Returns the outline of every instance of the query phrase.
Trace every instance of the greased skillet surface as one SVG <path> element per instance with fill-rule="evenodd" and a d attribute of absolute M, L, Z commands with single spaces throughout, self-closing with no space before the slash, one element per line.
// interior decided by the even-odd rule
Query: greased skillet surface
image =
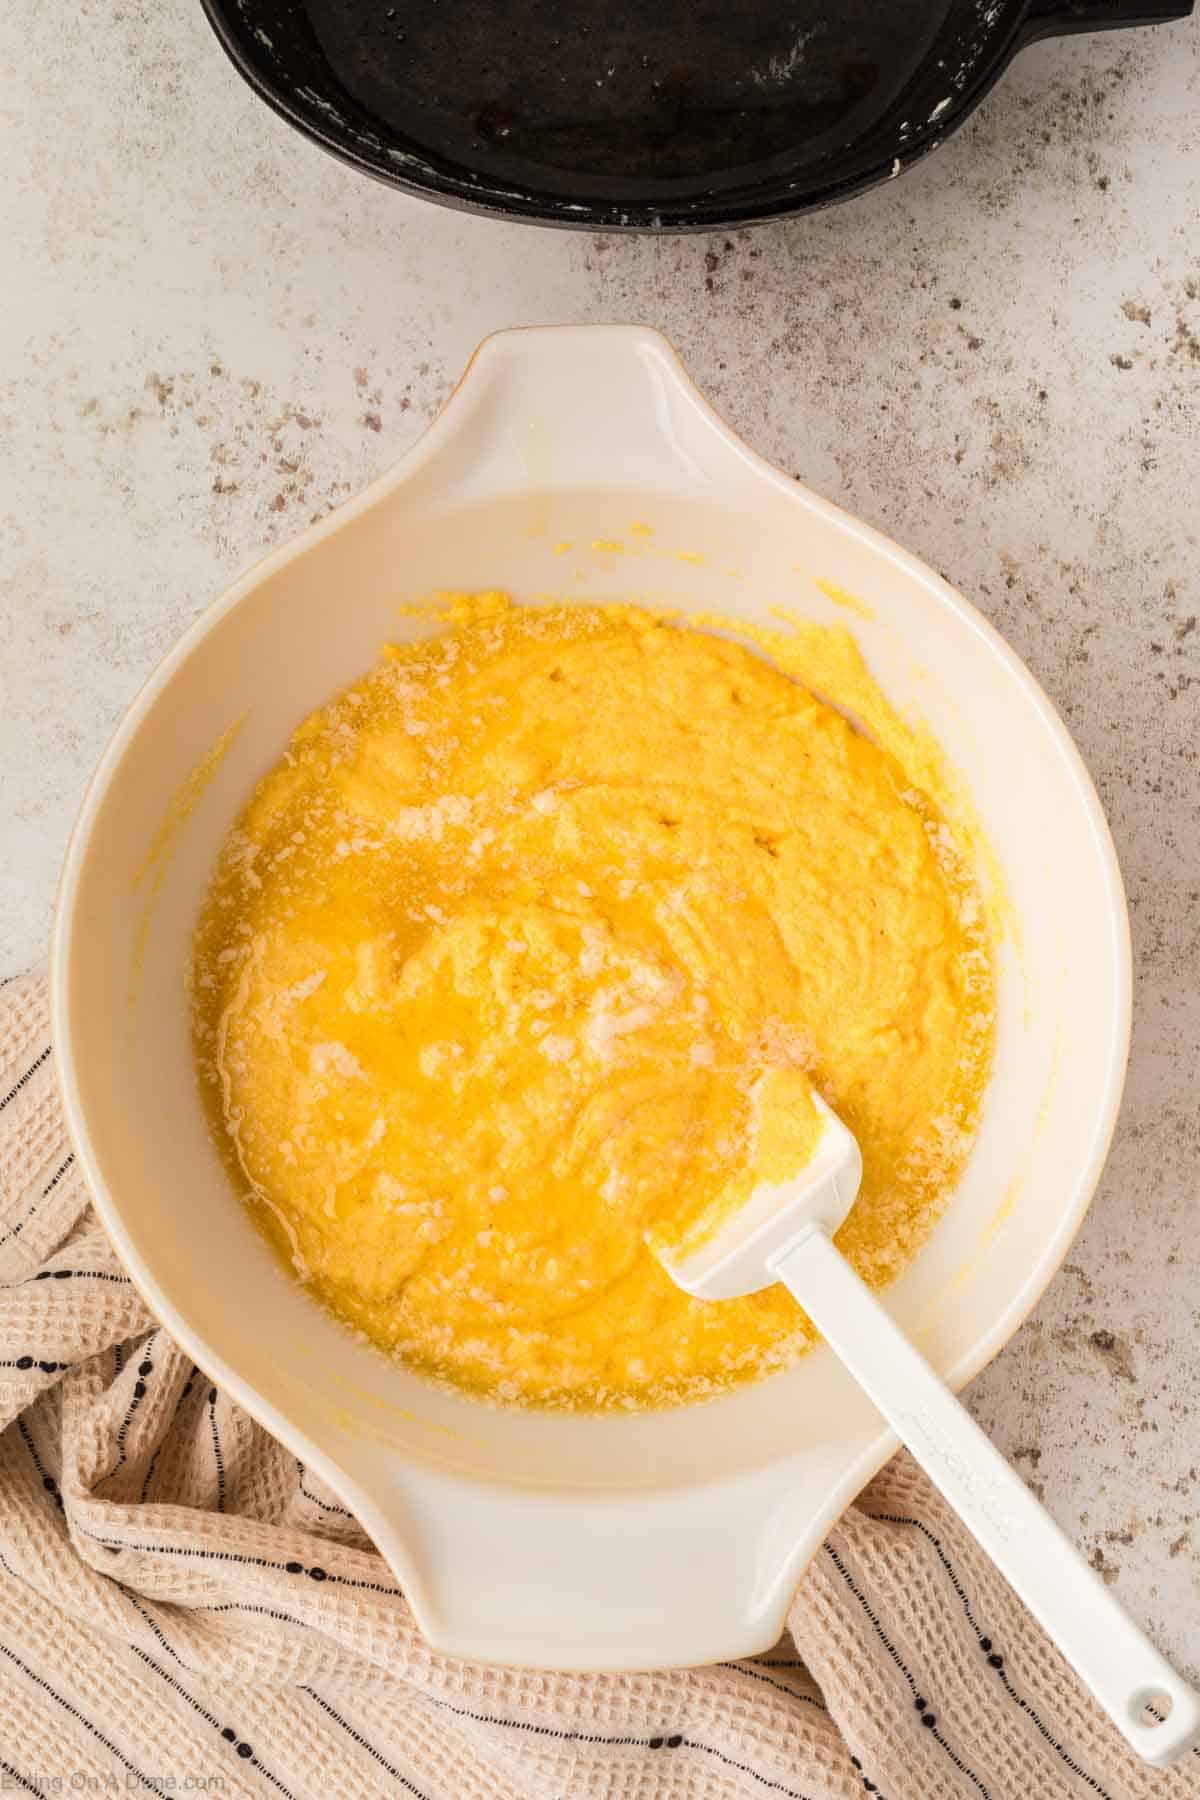
<path fill-rule="evenodd" d="M 1193 0 L 936 0 L 794 1 L 657 0 L 653 7 L 622 0 L 370 0 L 202 0 L 219 36 L 246 79 L 275 110 L 330 151 L 382 180 L 448 204 L 566 226 L 614 229 L 712 229 L 824 206 L 902 172 L 961 124 L 1022 46 L 1041 36 L 1187 16 Z"/>

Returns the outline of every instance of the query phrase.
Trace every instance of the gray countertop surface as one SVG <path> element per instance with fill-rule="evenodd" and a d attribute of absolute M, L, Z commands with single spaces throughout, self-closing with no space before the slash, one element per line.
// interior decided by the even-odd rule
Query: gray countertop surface
<path fill-rule="evenodd" d="M 182 629 L 242 564 L 351 495 L 410 443 L 441 403 L 480 336 L 510 323 L 635 319 L 664 328 L 715 405 L 763 454 L 926 557 L 987 614 L 1039 677 L 1072 728 L 1107 807 L 1129 888 L 1137 973 L 1134 1046 L 1124 1111 L 1106 1177 L 1070 1257 L 1033 1317 L 970 1391 L 972 1408 L 1164 1649 L 1200 1674 L 1200 632 L 1200 23 L 1046 43 L 1025 53 L 964 131 L 913 173 L 836 212 L 725 236 L 633 239 L 553 233 L 462 216 L 396 195 L 344 169 L 274 119 L 227 65 L 195 0 L 43 0 L 0 10 L 0 715 L 4 775 L 0 814 L 0 974 L 42 957 L 56 872 L 84 782 L 124 705 Z"/>

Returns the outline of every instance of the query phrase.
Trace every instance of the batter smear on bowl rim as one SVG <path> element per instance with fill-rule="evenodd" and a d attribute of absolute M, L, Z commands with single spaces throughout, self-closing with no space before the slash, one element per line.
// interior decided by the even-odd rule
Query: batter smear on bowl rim
<path fill-rule="evenodd" d="M 584 1410 L 659 1406 L 700 1399 L 793 1362 L 813 1337 L 808 1321 L 781 1287 L 729 1302 L 696 1302 L 671 1284 L 646 1239 L 700 1237 L 760 1179 L 783 1180 L 806 1160 L 812 1129 L 811 1080 L 860 1141 L 865 1169 L 861 1193 L 837 1241 L 873 1286 L 892 1280 L 927 1236 L 969 1153 L 992 1058 L 993 971 L 990 938 L 971 865 L 911 770 L 795 679 L 742 644 L 630 606 L 517 606 L 498 593 L 448 597 L 439 636 L 387 649 L 382 664 L 300 725 L 282 761 L 263 779 L 224 847 L 196 934 L 192 992 L 198 1064 L 218 1139 L 260 1225 L 320 1301 L 406 1365 L 493 1401 Z"/>

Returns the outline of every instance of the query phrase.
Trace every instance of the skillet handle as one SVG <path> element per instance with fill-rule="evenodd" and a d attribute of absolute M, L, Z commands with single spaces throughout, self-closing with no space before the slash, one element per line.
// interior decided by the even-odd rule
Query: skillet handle
<path fill-rule="evenodd" d="M 1049 37 L 1169 22 L 1188 18 L 1193 12 L 1194 0 L 1033 0 L 1022 31 L 1023 41 L 1027 43 Z"/>

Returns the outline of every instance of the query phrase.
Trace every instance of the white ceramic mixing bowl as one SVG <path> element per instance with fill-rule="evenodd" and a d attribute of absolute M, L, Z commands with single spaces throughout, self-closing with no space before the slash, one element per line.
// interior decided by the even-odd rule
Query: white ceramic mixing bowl
<path fill-rule="evenodd" d="M 1092 786 L 1068 735 L 1030 675 L 977 613 L 928 568 L 759 460 L 710 412 L 661 336 L 632 327 L 512 331 L 486 340 L 445 410 L 413 450 L 370 489 L 243 576 L 194 626 L 132 706 L 92 782 L 64 869 L 53 954 L 54 1027 L 71 1132 L 103 1219 L 150 1307 L 208 1374 L 326 1479 L 358 1516 L 402 1582 L 428 1638 L 447 1652 L 547 1667 L 624 1668 L 704 1662 L 757 1651 L 775 1641 L 800 1572 L 830 1525 L 895 1446 L 869 1402 L 824 1348 L 790 1372 L 708 1404 L 663 1414 L 592 1418 L 500 1412 L 432 1387 L 358 1343 L 310 1301 L 252 1228 L 209 1137 L 193 1071 L 185 982 L 193 923 L 223 835 L 301 717 L 374 662 L 382 642 L 420 629 L 396 605 L 444 588 L 505 587 L 517 597 L 648 598 L 772 625 L 771 606 L 851 625 L 882 688 L 929 723 L 963 776 L 1001 869 L 1016 927 L 1002 953 L 996 1066 L 979 1142 L 952 1205 L 887 1302 L 945 1377 L 960 1385 L 1009 1338 L 1063 1258 L 1097 1181 L 1117 1111 L 1127 1050 L 1130 978 L 1126 912 L 1112 845 Z M 872 617 L 838 611 L 816 580 L 857 595 Z M 240 720 L 221 757 L 211 749 Z"/>

